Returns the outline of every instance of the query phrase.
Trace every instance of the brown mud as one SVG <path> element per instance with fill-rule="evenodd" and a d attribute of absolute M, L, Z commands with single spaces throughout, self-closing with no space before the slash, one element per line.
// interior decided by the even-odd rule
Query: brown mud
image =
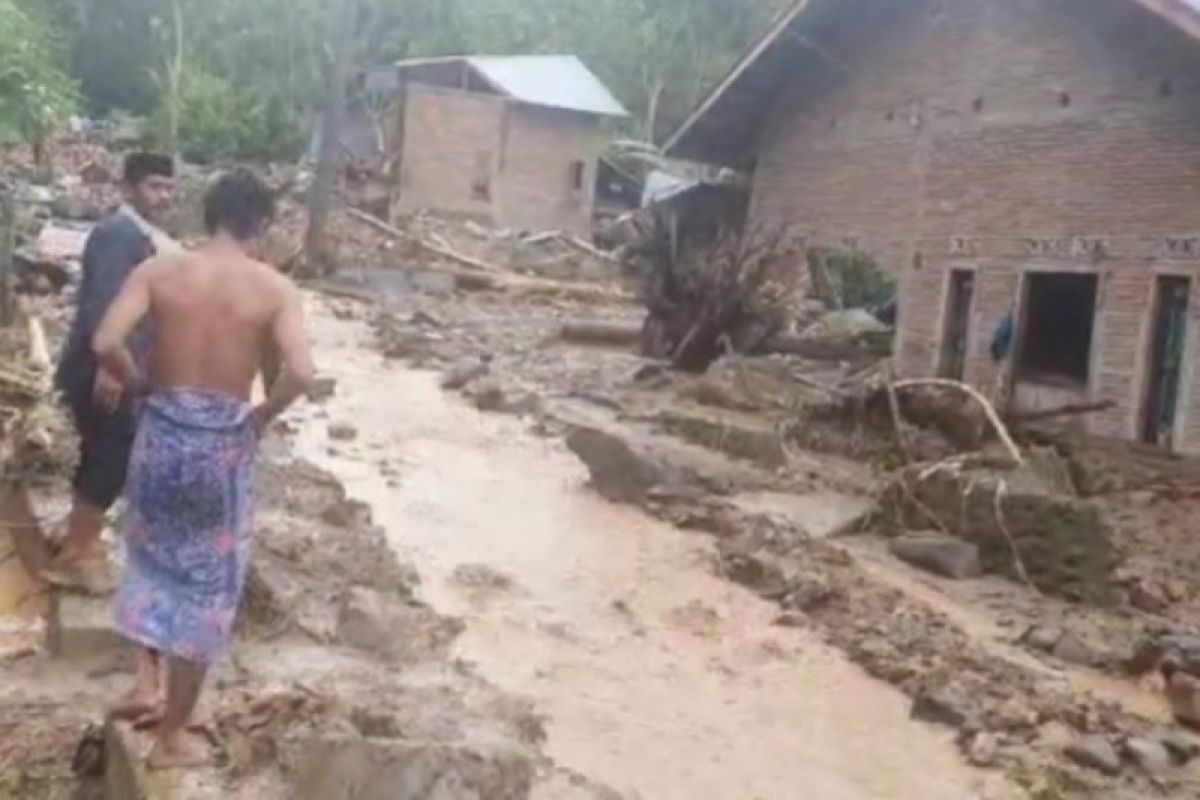
<path fill-rule="evenodd" d="M 527 697 L 546 721 L 546 752 L 561 768 L 610 787 L 621 796 L 655 798 L 692 797 L 1003 798 L 1023 796 L 998 775 L 974 771 L 960 761 L 949 734 L 908 719 L 908 703 L 900 693 L 870 679 L 812 632 L 775 626 L 778 608 L 720 578 L 713 543 L 601 499 L 587 487 L 587 472 L 559 441 L 536 436 L 516 419 L 484 416 L 439 389 L 438 376 L 389 365 L 370 353 L 371 332 L 319 299 L 312 308 L 322 366 L 337 380 L 337 394 L 322 408 L 297 412 L 297 451 L 339 477 L 353 496 L 368 503 L 401 555 L 417 564 L 425 580 L 424 595 L 439 610 L 461 616 L 466 628 L 454 652 L 503 688 Z M 359 434 L 351 445 L 328 439 L 329 421 L 351 421 Z"/>

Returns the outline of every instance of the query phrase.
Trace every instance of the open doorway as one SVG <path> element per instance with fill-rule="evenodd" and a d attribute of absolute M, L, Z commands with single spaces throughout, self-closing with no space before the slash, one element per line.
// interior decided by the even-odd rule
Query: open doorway
<path fill-rule="evenodd" d="M 941 351 L 938 372 L 940 377 L 961 381 L 964 377 L 966 364 L 970 318 L 972 307 L 975 277 L 973 271 L 957 269 L 951 271 L 947 287 L 946 302 Z"/>
<path fill-rule="evenodd" d="M 1146 392 L 1146 404 L 1143 412 L 1141 437 L 1144 442 L 1157 446 L 1170 447 L 1173 440 L 1183 368 L 1190 289 L 1190 278 L 1178 276 L 1158 276 L 1155 282 L 1154 314 L 1152 321 Z"/>
<path fill-rule="evenodd" d="M 1066 387 L 1086 387 L 1090 377 L 1092 340 L 1095 317 L 1098 280 L 1094 273 L 1028 273 L 1025 277 L 1025 287 L 1018 355 L 1014 365 L 1017 380 L 1034 384 Z"/>

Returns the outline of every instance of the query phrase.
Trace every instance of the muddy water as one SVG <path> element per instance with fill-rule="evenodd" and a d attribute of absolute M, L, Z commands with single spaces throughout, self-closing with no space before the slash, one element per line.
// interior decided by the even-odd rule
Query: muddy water
<path fill-rule="evenodd" d="M 385 365 L 366 347 L 368 332 L 357 323 L 337 321 L 317 307 L 314 314 L 320 363 L 339 380 L 337 397 L 322 411 L 298 410 L 300 453 L 337 473 L 353 495 L 370 503 L 394 544 L 423 573 L 425 597 L 444 611 L 460 614 L 469 623 L 458 652 L 500 687 L 531 698 L 547 719 L 549 754 L 561 765 L 628 795 L 646 798 L 955 800 L 1021 797 L 1015 790 L 962 764 L 946 734 L 908 720 L 906 702 L 898 693 L 871 680 L 807 632 L 773 627 L 774 608 L 710 573 L 711 551 L 706 540 L 651 521 L 635 510 L 609 505 L 587 490 L 583 468 L 558 442 L 533 437 L 514 419 L 482 415 L 439 391 L 435 376 Z M 464 565 L 481 566 L 512 581 L 465 585 L 454 572 Z M 325 432 L 330 420 L 352 422 L 361 432 L 354 444 L 330 443 Z"/>

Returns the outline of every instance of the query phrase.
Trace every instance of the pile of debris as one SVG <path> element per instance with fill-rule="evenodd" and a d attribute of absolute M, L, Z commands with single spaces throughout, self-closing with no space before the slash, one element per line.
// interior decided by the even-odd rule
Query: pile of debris
<path fill-rule="evenodd" d="M 31 318 L 25 328 L 0 329 L 0 482 L 39 482 L 68 475 L 72 471 L 77 452 L 74 429 L 55 394 L 45 336 L 39 321 Z"/>

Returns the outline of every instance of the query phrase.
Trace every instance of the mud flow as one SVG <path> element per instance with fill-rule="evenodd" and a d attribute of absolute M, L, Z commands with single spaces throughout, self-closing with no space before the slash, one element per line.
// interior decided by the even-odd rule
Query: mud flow
<path fill-rule="evenodd" d="M 529 698 L 547 721 L 547 753 L 560 767 L 610 788 L 620 796 L 654 798 L 776 798 L 803 797 L 950 800 L 1023 797 L 997 776 L 973 771 L 959 759 L 949 735 L 908 719 L 909 705 L 900 693 L 872 680 L 810 632 L 773 626 L 778 608 L 713 575 L 714 550 L 703 537 L 682 533 L 635 510 L 608 504 L 586 486 L 586 471 L 560 442 L 531 435 L 516 419 L 485 416 L 441 391 L 436 375 L 386 364 L 371 352 L 365 325 L 333 318 L 318 302 L 312 311 L 322 365 L 337 381 L 338 391 L 323 408 L 296 412 L 298 454 L 337 475 L 351 495 L 367 502 L 398 552 L 423 573 L 425 597 L 440 611 L 460 615 L 467 625 L 455 651 L 502 688 Z M 355 438 L 330 442 L 330 425 L 351 422 Z"/>

